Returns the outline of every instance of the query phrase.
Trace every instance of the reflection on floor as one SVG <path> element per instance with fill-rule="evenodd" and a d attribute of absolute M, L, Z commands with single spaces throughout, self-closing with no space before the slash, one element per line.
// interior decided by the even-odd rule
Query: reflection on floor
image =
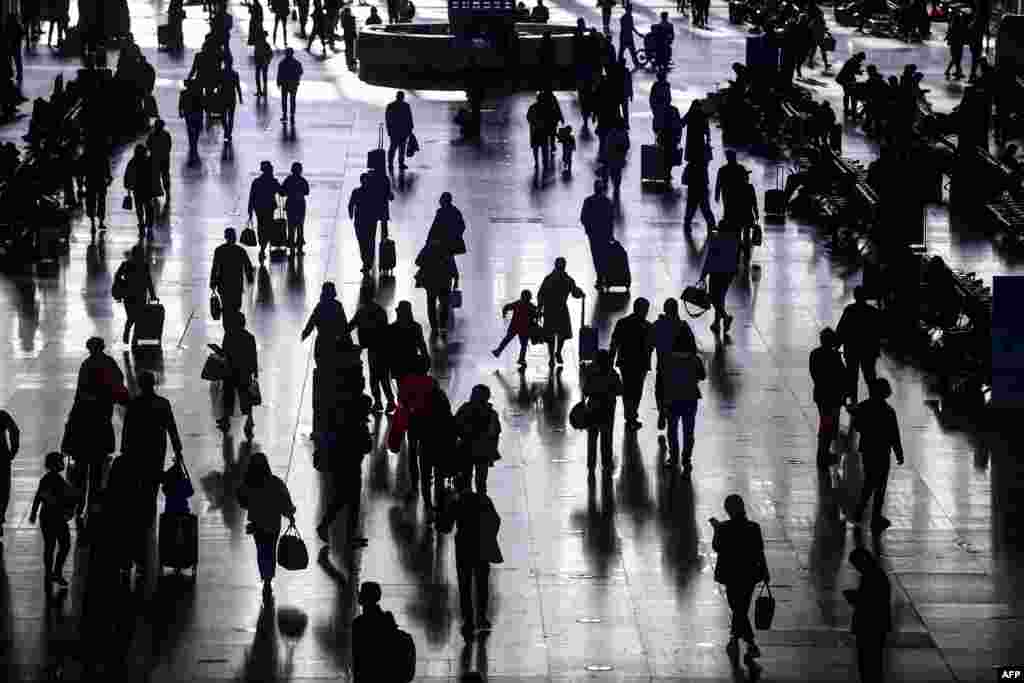
<path fill-rule="evenodd" d="M 7 517 L 0 588 L 0 630 L 7 681 L 34 680 L 63 669 L 69 681 L 81 675 L 81 661 L 98 652 L 103 675 L 155 681 L 232 679 L 298 681 L 346 676 L 352 579 L 376 579 L 384 588 L 383 604 L 417 640 L 420 678 L 455 680 L 464 670 L 484 672 L 489 680 L 852 680 L 856 675 L 843 590 L 856 580 L 844 556 L 862 540 L 834 520 L 838 501 L 826 494 L 814 468 L 816 418 L 805 361 L 821 326 L 835 322 L 860 275 L 832 262 L 816 229 L 793 223 L 767 227 L 765 242 L 733 286 L 727 303 L 737 317 L 730 340 L 716 339 L 703 318 L 692 322 L 710 372 L 698 418 L 694 478 L 689 483 L 663 469 L 649 381 L 638 433 L 628 436 L 616 425 L 616 472 L 610 485 L 587 487 L 584 437 L 567 426 L 567 412 L 580 395 L 573 342 L 564 367 L 550 373 L 540 347 L 531 349 L 527 372 L 516 374 L 511 350 L 498 362 L 488 352 L 504 332 L 499 306 L 538 284 L 560 254 L 589 295 L 594 275 L 577 215 L 591 184 L 597 141 L 582 137 L 573 179 L 533 176 L 525 123 L 528 95 L 487 102 L 483 146 L 459 145 L 451 118 L 460 103 L 425 92 L 409 93 L 422 150 L 398 180 L 391 212 L 400 257 L 395 281 L 375 293 L 389 310 L 406 298 L 425 319 L 425 302 L 413 285 L 412 264 L 442 191 L 450 190 L 467 218 L 469 253 L 460 259 L 465 300 L 449 340 L 434 347 L 434 371 L 458 405 L 480 381 L 491 385 L 503 423 L 502 458 L 489 484 L 503 521 L 501 541 L 506 562 L 494 571 L 493 635 L 467 647 L 458 633 L 453 540 L 426 529 L 407 477 L 405 457 L 378 452 L 366 459 L 362 532 L 370 541 L 351 577 L 334 551 L 305 572 L 279 574 L 274 605 L 261 608 L 253 548 L 233 494 L 251 452 L 238 432 L 224 439 L 214 428 L 216 392 L 197 379 L 208 344 L 222 333 L 205 308 L 210 256 L 226 226 L 243 224 L 248 185 L 264 158 L 281 172 L 301 159 L 311 186 L 306 257 L 270 261 L 243 305 L 260 346 L 265 406 L 257 411 L 256 443 L 294 492 L 301 531 L 313 551 L 324 483 L 311 465 L 311 350 L 297 339 L 324 279 L 334 279 L 350 312 L 360 287 L 358 251 L 344 206 L 371 149 L 391 91 L 360 86 L 337 53 L 324 60 L 298 50 L 306 70 L 295 134 L 277 129 L 278 99 L 241 106 L 230 155 L 215 127 L 201 138 L 202 166 L 187 167 L 184 127 L 173 112 L 193 52 L 176 58 L 155 50 L 154 6 L 133 1 L 134 31 L 159 73 L 158 100 L 174 136 L 173 192 L 148 251 L 167 315 L 162 356 L 135 361 L 117 344 L 112 351 L 131 377 L 143 367 L 157 370 L 160 391 L 173 402 L 198 490 L 192 504 L 201 518 L 201 561 L 196 585 L 151 569 L 136 586 L 114 586 L 92 623 L 83 614 L 89 549 L 76 546 L 72 590 L 49 603 L 42 594 L 41 535 L 26 520 L 45 452 L 58 446 L 85 340 L 93 333 L 115 342 L 124 314 L 109 298 L 112 272 L 135 240 L 133 217 L 118 208 L 120 184 L 113 185 L 111 230 L 91 244 L 86 223 L 77 222 L 71 249 L 55 276 L 12 276 L 2 279 L 0 333 L 10 341 L 0 355 L 1 404 L 21 423 L 24 447 L 14 465 L 14 497 Z M 1022 663 L 1020 564 L 1012 541 L 1020 478 L 1010 443 L 947 427 L 931 409 L 927 378 L 900 359 L 884 358 L 880 370 L 893 381 L 908 464 L 893 471 L 887 510 L 894 524 L 877 547 L 892 575 L 896 625 L 888 660 L 894 681 L 989 681 L 993 664 Z M 634 295 L 650 298 L 655 310 L 697 277 L 703 256 L 704 226 L 681 232 L 684 189 L 658 196 L 639 192 L 639 145 L 649 141 L 648 74 L 638 73 L 632 119 L 633 146 L 616 234 L 631 255 Z M 759 635 L 764 655 L 754 671 L 725 657 L 729 610 L 712 574 L 709 516 L 722 516 L 722 499 L 739 492 L 765 533 L 779 608 L 774 629 Z M 744 34 L 727 24 L 725 3 L 714 4 L 711 31 L 693 30 L 678 19 L 673 90 L 681 108 L 726 78 L 732 61 L 743 60 Z M 861 48 L 887 74 L 916 61 L 938 109 L 950 110 L 963 86 L 941 80 L 946 52 L 940 36 L 919 47 L 859 36 L 837 27 L 836 63 Z M 949 226 L 943 206 L 931 209 L 927 242 L 953 265 L 990 275 L 1020 270 L 984 242 Z M 45 95 L 57 71 L 75 69 L 41 47 L 27 57 L 26 95 Z M 629 298 L 587 297 L 584 309 L 606 344 L 614 321 L 628 309 Z M 565 0 L 552 3 L 552 21 L 600 20 L 592 5 Z M 774 184 L 777 165 L 739 151 L 760 192 Z M 858 130 L 844 139 L 848 157 L 870 158 L 875 152 Z M 834 79 L 809 68 L 808 85 L 838 103 Z M 190 7 L 186 43 L 194 49 L 205 30 L 198 7 Z M 248 52 L 236 32 L 233 47 L 247 88 L 253 77 Z M 664 7 L 641 0 L 635 7 L 641 31 Z M 573 94 L 557 93 L 570 122 L 579 127 Z M 26 120 L 0 131 L 0 138 L 18 140 L 28 125 Z M 441 17 L 444 7 L 419 7 L 422 18 Z M 850 456 L 850 487 L 857 487 L 857 460 Z M 236 26 L 244 26 L 248 13 L 235 3 Z M 119 179 L 128 158 L 121 154 L 114 169 Z"/>

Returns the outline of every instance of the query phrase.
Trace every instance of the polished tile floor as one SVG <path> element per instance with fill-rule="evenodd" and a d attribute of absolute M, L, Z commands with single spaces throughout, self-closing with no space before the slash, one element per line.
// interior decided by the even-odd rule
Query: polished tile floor
<path fill-rule="evenodd" d="M 737 323 L 727 344 L 714 339 L 704 318 L 694 325 L 710 373 L 699 414 L 692 484 L 663 471 L 649 385 L 635 438 L 616 432 L 617 471 L 610 487 L 587 490 L 584 437 L 567 426 L 567 411 L 580 394 L 573 345 L 564 370 L 549 374 L 543 353 L 532 350 L 525 375 L 515 373 L 513 349 L 497 362 L 489 353 L 504 331 L 499 306 L 538 284 L 559 254 L 587 291 L 595 276 L 577 215 L 591 183 L 596 141 L 580 139 L 575 178 L 534 180 L 524 125 L 528 94 L 488 100 L 482 146 L 461 145 L 450 119 L 463 100 L 460 93 L 412 90 L 409 95 L 422 148 L 397 186 L 392 227 L 400 251 L 395 283 L 376 292 L 387 308 L 406 298 L 425 319 L 424 296 L 413 288 L 411 261 L 427 232 L 439 194 L 448 189 L 467 218 L 469 253 L 460 260 L 466 300 L 448 341 L 433 350 L 435 372 L 457 405 L 481 381 L 491 386 L 503 421 L 502 460 L 491 474 L 491 492 L 503 520 L 500 539 L 506 560 L 494 573 L 493 636 L 467 647 L 458 633 L 453 541 L 424 527 L 421 508 L 406 502 L 405 458 L 380 451 L 366 459 L 362 530 L 370 545 L 356 558 L 357 578 L 383 584 L 383 604 L 416 639 L 421 679 L 454 680 L 464 671 L 483 671 L 489 680 L 844 681 L 857 677 L 842 590 L 857 580 L 844 555 L 862 539 L 830 522 L 814 468 L 815 415 L 805 361 L 821 326 L 835 322 L 860 276 L 832 263 L 816 229 L 791 222 L 773 227 L 728 296 Z M 198 490 L 192 504 L 201 518 L 201 566 L 194 590 L 151 575 L 140 589 L 109 604 L 129 627 L 110 650 L 126 680 L 312 680 L 347 676 L 351 580 L 318 567 L 278 576 L 276 607 L 261 609 L 254 552 L 232 494 L 250 452 L 238 433 L 223 439 L 214 427 L 214 393 L 198 376 L 207 345 L 222 334 L 207 312 L 209 260 L 224 227 L 243 223 L 249 184 L 265 158 L 281 173 L 299 159 L 312 186 L 306 258 L 269 262 L 243 304 L 260 347 L 264 406 L 257 411 L 256 443 L 294 493 L 300 526 L 313 551 L 324 483 L 311 465 L 311 348 L 298 335 L 325 279 L 334 279 L 350 312 L 358 299 L 360 260 L 345 206 L 394 90 L 362 85 L 337 53 L 325 59 L 299 51 L 305 67 L 296 133 L 285 134 L 278 123 L 279 101 L 256 105 L 248 51 L 235 31 L 234 49 L 244 80 L 233 149 L 223 148 L 219 128 L 203 135 L 201 166 L 187 167 L 184 127 L 174 113 L 192 51 L 177 59 L 155 49 L 155 18 L 165 7 L 132 2 L 133 31 L 158 70 L 158 99 L 175 139 L 172 200 L 164 205 L 155 239 L 146 245 L 167 317 L 161 359 L 135 361 L 116 342 L 111 350 L 131 376 L 144 366 L 158 370 L 160 389 L 174 404 Z M 908 462 L 893 471 L 887 512 L 893 523 L 878 548 L 892 577 L 896 625 L 887 662 L 893 681 L 989 681 L 995 664 L 1024 664 L 1020 559 L 1014 549 L 1020 471 L 1011 458 L 1015 443 L 939 422 L 925 376 L 897 359 L 884 358 L 880 369 L 893 380 Z M 74 680 L 86 555 L 73 552 L 74 582 L 68 600 L 47 607 L 42 588 L 40 533 L 26 521 L 45 452 L 57 447 L 88 336 L 118 341 L 124 314 L 109 298 L 112 272 L 136 239 L 133 216 L 120 210 L 120 191 L 113 191 L 111 230 L 94 244 L 82 220 L 56 274 L 4 276 L 1 291 L 0 402 L 23 428 L 0 576 L 0 630 L 6 681 L 36 680 L 61 667 Z M 630 252 L 634 295 L 652 299 L 655 310 L 698 276 L 706 237 L 701 223 L 688 238 L 680 227 L 685 196 L 640 193 L 638 147 L 649 140 L 649 74 L 637 75 L 632 149 L 617 236 Z M 740 493 L 764 530 L 779 608 L 774 629 L 760 635 L 764 655 L 757 670 L 733 669 L 724 652 L 729 617 L 724 595 L 712 579 L 709 518 L 731 492 Z M 715 2 L 710 30 L 695 30 L 678 20 L 672 85 L 680 109 L 727 78 L 730 62 L 743 59 L 744 35 L 725 21 L 725 3 Z M 861 48 L 887 74 L 916 61 L 938 109 L 951 110 L 961 86 L 942 81 L 945 53 L 941 35 L 919 47 L 859 36 L 837 27 L 837 62 Z M 986 240 L 950 227 L 944 206 L 929 211 L 928 246 L 955 265 L 989 276 L 1021 269 Z M 26 94 L 45 95 L 55 74 L 75 69 L 42 46 L 27 57 Z M 584 308 L 604 342 L 630 301 L 588 298 Z M 590 3 L 551 1 L 553 22 L 600 21 Z M 774 183 L 777 166 L 741 153 L 761 191 Z M 818 69 L 806 71 L 808 88 L 836 101 L 837 86 Z M 849 130 L 846 155 L 869 160 L 875 152 L 858 131 Z M 187 45 L 197 48 L 204 30 L 198 8 L 188 8 Z M 642 28 L 668 6 L 640 0 L 635 7 Z M 557 93 L 573 125 L 580 123 L 572 93 Z M 443 18 L 443 2 L 420 4 L 421 18 Z M 0 131 L 3 139 L 19 139 L 28 119 Z M 247 24 L 247 11 L 234 3 L 237 27 Z M 114 169 L 119 178 L 128 157 L 121 154 Z"/>

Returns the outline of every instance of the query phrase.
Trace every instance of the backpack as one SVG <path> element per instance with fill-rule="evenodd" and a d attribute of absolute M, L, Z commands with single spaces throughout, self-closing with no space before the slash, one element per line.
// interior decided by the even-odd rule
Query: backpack
<path fill-rule="evenodd" d="M 387 657 L 391 660 L 392 674 L 389 680 L 399 683 L 410 683 L 415 678 L 416 668 L 416 650 L 415 643 L 411 635 L 405 631 L 396 627 L 391 636 L 390 653 Z"/>

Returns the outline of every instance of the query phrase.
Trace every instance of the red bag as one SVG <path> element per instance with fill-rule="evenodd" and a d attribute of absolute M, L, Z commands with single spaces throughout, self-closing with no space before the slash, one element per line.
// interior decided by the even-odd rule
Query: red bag
<path fill-rule="evenodd" d="M 391 424 L 388 436 L 387 446 L 390 451 L 395 453 L 400 452 L 402 441 L 409 425 L 409 414 L 407 410 L 403 405 L 399 405 L 392 417 Z"/>
<path fill-rule="evenodd" d="M 118 385 L 113 385 L 111 389 L 112 402 L 123 405 L 129 402 L 131 397 L 128 389 L 123 383 Z"/>

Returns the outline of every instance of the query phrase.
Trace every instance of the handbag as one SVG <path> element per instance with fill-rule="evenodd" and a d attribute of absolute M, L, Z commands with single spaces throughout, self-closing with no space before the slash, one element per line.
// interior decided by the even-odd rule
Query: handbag
<path fill-rule="evenodd" d="M 122 202 L 122 209 L 126 211 L 131 211 L 133 208 L 133 203 L 131 193 L 126 194 Z"/>
<path fill-rule="evenodd" d="M 530 326 L 529 337 L 530 343 L 534 345 L 546 344 L 551 340 L 551 336 L 539 322 L 532 322 Z"/>
<path fill-rule="evenodd" d="M 221 381 L 227 378 L 229 374 L 227 359 L 223 354 L 214 352 L 208 355 L 201 372 L 201 379 L 209 381 Z"/>
<path fill-rule="evenodd" d="M 171 497 L 190 498 L 194 495 L 195 490 L 189 474 L 183 459 L 177 459 L 175 463 L 167 470 L 164 473 L 162 481 L 162 487 L 165 497 Z"/>
<path fill-rule="evenodd" d="M 239 242 L 243 245 L 249 247 L 254 247 L 258 246 L 258 240 L 255 232 L 251 226 L 248 226 L 244 229 L 243 229 L 239 238 Z"/>
<path fill-rule="evenodd" d="M 212 294 L 210 300 L 210 305 L 211 315 L 214 321 L 220 320 L 222 312 L 222 306 L 221 301 L 218 295 Z"/>
<path fill-rule="evenodd" d="M 755 627 L 759 630 L 770 630 L 775 611 L 776 601 L 772 595 L 768 583 L 764 582 L 756 600 L 754 614 Z"/>
<path fill-rule="evenodd" d="M 293 8 L 291 12 L 291 20 L 293 21 L 297 21 L 298 17 L 297 10 Z"/>
<path fill-rule="evenodd" d="M 751 246 L 761 246 L 763 242 L 763 231 L 762 227 L 758 224 L 754 224 L 751 228 L 751 233 L 750 240 Z"/>
<path fill-rule="evenodd" d="M 406 156 L 411 157 L 420 151 L 420 146 L 416 137 L 414 133 L 410 132 L 406 145 Z"/>
<path fill-rule="evenodd" d="M 262 401 L 261 393 L 258 381 L 254 379 L 247 387 L 248 400 L 249 406 L 257 406 L 261 405 Z"/>
<path fill-rule="evenodd" d="M 294 571 L 306 569 L 309 564 L 309 555 L 306 546 L 293 522 L 279 540 L 277 550 L 277 562 L 283 569 Z"/>
<path fill-rule="evenodd" d="M 449 304 L 450 308 L 454 309 L 461 308 L 463 302 L 462 291 L 459 289 L 453 289 L 449 295 Z"/>
<path fill-rule="evenodd" d="M 569 414 L 569 423 L 574 429 L 581 430 L 588 429 L 592 420 L 591 411 L 584 398 L 574 405 Z"/>
<path fill-rule="evenodd" d="M 705 282 L 702 280 L 694 285 L 685 288 L 680 298 L 683 300 L 685 309 L 690 317 L 698 318 L 713 306 Z M 695 314 L 690 308 L 691 305 L 699 310 Z"/>

